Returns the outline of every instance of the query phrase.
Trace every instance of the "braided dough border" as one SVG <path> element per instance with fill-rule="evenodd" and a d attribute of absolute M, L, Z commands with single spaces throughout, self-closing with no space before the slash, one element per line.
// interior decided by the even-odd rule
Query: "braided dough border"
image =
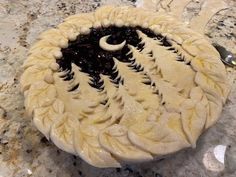
<path fill-rule="evenodd" d="M 79 156 L 91 165 L 98 167 L 118 167 L 123 163 L 152 160 L 153 158 L 175 152 L 179 150 L 190 146 L 195 147 L 197 139 L 203 131 L 214 124 L 219 117 L 223 106 L 229 92 L 229 86 L 224 65 L 220 62 L 220 57 L 216 50 L 199 34 L 185 27 L 173 18 L 164 14 L 155 12 L 149 12 L 142 9 L 130 7 L 123 7 L 105 6 L 98 9 L 93 13 L 88 13 L 73 15 L 69 17 L 55 29 L 49 29 L 40 35 L 37 42 L 31 47 L 28 57 L 23 65 L 24 72 L 21 78 L 21 87 L 26 99 L 25 104 L 26 110 L 29 115 L 33 115 L 33 121 L 35 125 L 47 138 L 52 140 L 60 149 Z M 184 56 L 196 73 L 195 78 L 196 87 L 192 88 L 190 92 L 190 97 L 184 101 L 181 105 L 179 114 L 167 114 L 166 120 L 170 117 L 173 122 L 160 121 L 162 122 L 142 122 L 142 127 L 140 130 L 140 124 L 135 124 L 128 128 L 124 126 L 115 124 L 99 132 L 95 131 L 90 127 L 82 128 L 78 119 L 67 108 L 65 104 L 59 97 L 59 92 L 55 82 L 59 83 L 58 78 L 59 65 L 55 62 L 62 57 L 61 48 L 66 48 L 69 41 L 74 41 L 79 34 L 88 34 L 91 27 L 107 27 L 111 25 L 122 26 L 140 26 L 151 29 L 156 33 L 160 33 L 170 39 L 172 46 L 176 48 L 179 54 Z M 109 145 L 110 141 L 119 144 L 120 150 L 118 147 Z M 146 138 L 151 134 L 152 140 Z M 63 87 L 62 83 L 59 87 Z"/>

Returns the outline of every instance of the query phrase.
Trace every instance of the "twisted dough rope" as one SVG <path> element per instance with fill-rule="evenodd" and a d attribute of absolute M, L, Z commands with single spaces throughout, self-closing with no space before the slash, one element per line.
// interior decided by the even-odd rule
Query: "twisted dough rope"
<path fill-rule="evenodd" d="M 219 59 L 219 55 L 215 50 L 201 35 L 186 28 L 171 17 L 161 13 L 154 13 L 139 9 L 128 7 L 121 7 L 105 6 L 100 8 L 93 13 L 73 15 L 69 17 L 55 29 L 48 30 L 40 35 L 38 41 L 30 49 L 28 58 L 24 63 L 25 70 L 21 78 L 21 83 L 22 89 L 26 98 L 25 103 L 26 110 L 29 115 L 33 115 L 33 120 L 36 127 L 49 139 L 50 139 L 61 149 L 79 156 L 91 165 L 98 167 L 118 167 L 122 161 L 127 163 L 133 162 L 150 160 L 157 156 L 168 154 L 190 146 L 195 147 L 197 139 L 203 130 L 215 123 L 219 116 L 228 94 L 229 90 L 224 66 Z M 134 26 L 138 25 L 152 29 L 155 32 L 167 36 L 172 44 L 185 59 L 196 73 L 194 81 L 196 86 L 191 88 L 189 97 L 182 102 L 179 107 L 178 112 L 168 112 L 165 108 L 160 107 L 159 113 L 155 113 L 152 117 L 146 118 L 149 114 L 144 112 L 138 116 L 138 121 L 128 126 L 118 124 L 114 124 L 115 120 L 122 115 L 117 112 L 117 117 L 111 118 L 102 128 L 88 120 L 81 122 L 84 116 L 89 115 L 91 110 L 99 104 L 102 94 L 106 94 L 110 97 L 115 93 L 126 94 L 126 87 L 121 87 L 116 91 L 117 88 L 111 85 L 109 79 L 103 77 L 104 83 L 109 92 L 99 94 L 93 90 L 88 86 L 89 80 L 88 75 L 78 72 L 74 76 L 81 75 L 75 78 L 79 80 L 80 77 L 84 79 L 83 85 L 84 89 L 89 89 L 92 94 L 91 98 L 97 98 L 90 102 L 77 103 L 75 97 L 83 100 L 83 94 L 67 92 L 68 86 L 73 83 L 68 82 L 67 84 L 58 77 L 61 75 L 56 59 L 60 59 L 62 56 L 60 49 L 68 47 L 68 41 L 74 41 L 77 35 L 82 34 L 88 34 L 91 27 L 108 26 L 113 24 L 119 26 L 125 25 L 130 26 Z M 161 80 L 157 80 L 152 73 L 146 73 L 153 77 L 153 82 L 160 83 L 157 89 L 161 89 L 165 97 L 169 95 L 164 92 L 174 86 L 169 85 Z M 147 50 L 152 49 L 152 41 L 140 33 L 140 37 L 145 41 L 146 39 Z M 119 63 L 115 64 L 122 70 L 127 70 L 126 66 Z M 113 103 L 118 100 L 119 95 L 115 95 Z M 111 111 L 114 115 L 117 109 L 114 107 Z M 72 70 L 76 71 L 76 66 L 72 66 Z M 147 56 L 144 52 L 143 56 Z M 119 100 L 116 104 L 120 104 Z"/>

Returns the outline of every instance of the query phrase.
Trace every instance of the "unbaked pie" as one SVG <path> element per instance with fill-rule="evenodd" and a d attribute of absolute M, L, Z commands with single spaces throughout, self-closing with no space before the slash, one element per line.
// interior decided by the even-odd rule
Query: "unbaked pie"
<path fill-rule="evenodd" d="M 118 167 L 122 164 L 146 161 L 189 147 L 195 147 L 198 138 L 202 132 L 216 122 L 219 117 L 229 91 L 229 85 L 227 81 L 225 67 L 221 62 L 219 54 L 201 35 L 189 29 L 166 14 L 150 12 L 141 9 L 130 7 L 124 7 L 104 6 L 91 13 L 72 15 L 54 29 L 50 29 L 40 35 L 37 42 L 31 47 L 28 57 L 24 64 L 24 72 L 21 78 L 21 84 L 25 97 L 25 105 L 27 113 L 33 116 L 33 121 L 36 127 L 49 139 L 53 141 L 56 146 L 65 151 L 79 156 L 91 165 L 98 167 Z"/>

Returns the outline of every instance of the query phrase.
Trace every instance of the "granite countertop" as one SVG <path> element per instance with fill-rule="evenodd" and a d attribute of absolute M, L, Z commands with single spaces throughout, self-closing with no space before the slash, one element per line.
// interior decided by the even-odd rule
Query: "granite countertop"
<path fill-rule="evenodd" d="M 228 68 L 228 73 L 232 83 L 232 89 L 219 121 L 202 135 L 198 141 L 196 149 L 186 149 L 164 159 L 142 164 L 130 165 L 115 169 L 97 169 L 87 164 L 79 158 L 64 152 L 60 150 L 45 138 L 42 135 L 32 124 L 31 119 L 26 116 L 24 111 L 23 96 L 20 91 L 19 80 L 22 70 L 21 66 L 27 55 L 27 51 L 38 35 L 43 31 L 56 25 L 69 15 L 81 12 L 89 12 L 104 4 L 123 4 L 134 5 L 135 0 L 38 0 L 0 0 L 0 177 L 24 177 L 28 176 L 41 177 L 106 177 L 110 176 L 117 177 L 201 177 L 236 177 L 236 95 L 235 70 Z M 236 0 L 225 0 L 229 8 L 215 15 L 207 26 L 205 32 L 206 37 L 212 42 L 216 42 L 224 46 L 228 49 L 236 53 Z M 184 17 L 187 21 L 191 16 L 196 15 L 199 10 L 199 0 L 193 0 L 185 9 Z M 213 154 L 214 150 L 225 148 L 226 146 L 226 161 L 223 163 L 222 159 L 217 160 Z"/>

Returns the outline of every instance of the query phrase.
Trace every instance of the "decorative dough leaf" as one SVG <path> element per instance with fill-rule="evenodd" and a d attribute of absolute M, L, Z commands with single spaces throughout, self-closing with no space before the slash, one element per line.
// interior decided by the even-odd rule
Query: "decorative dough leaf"
<path fill-rule="evenodd" d="M 52 125 L 50 133 L 50 137 L 53 142 L 61 149 L 66 151 L 67 152 L 75 154 L 73 138 L 74 134 L 74 130 L 76 130 L 79 126 L 79 122 L 77 118 L 73 115 L 69 113 L 64 113 L 59 116 L 57 121 Z"/>
<path fill-rule="evenodd" d="M 100 133 L 99 137 L 99 141 L 102 147 L 109 151 L 116 156 L 122 160 L 134 162 L 141 161 L 145 161 L 153 159 L 153 157 L 148 153 L 141 150 L 131 143 L 127 135 L 128 131 L 126 127 L 121 125 L 115 124 L 106 129 L 101 132 Z"/>
<path fill-rule="evenodd" d="M 185 40 L 184 41 L 182 45 L 183 49 L 185 50 L 189 53 L 194 56 L 203 55 L 201 54 L 206 52 L 204 51 L 207 51 L 209 55 L 214 56 L 217 58 L 221 57 L 219 55 L 219 54 L 214 47 L 209 44 L 205 39 L 202 39 L 195 35 Z"/>
<path fill-rule="evenodd" d="M 58 52 L 60 52 L 61 49 L 59 47 L 55 46 L 51 45 L 53 46 L 38 47 L 34 49 L 29 51 L 29 54 L 40 55 L 51 58 L 52 57 L 54 57 L 54 54 Z"/>
<path fill-rule="evenodd" d="M 66 22 L 60 24 L 59 23 L 58 28 L 61 32 L 62 33 L 69 38 L 72 37 L 75 39 L 76 39 L 76 37 L 79 33 L 77 29 L 76 25 Z"/>
<path fill-rule="evenodd" d="M 33 120 L 34 124 L 40 131 L 41 132 L 49 139 L 49 134 L 51 127 L 55 120 L 59 118 L 60 116 L 64 111 L 64 103 L 58 99 L 56 99 L 52 105 L 46 107 L 36 108 L 34 111 L 34 116 Z"/>
<path fill-rule="evenodd" d="M 46 82 L 42 81 L 38 81 L 31 86 L 28 92 L 27 97 L 25 101 L 25 105 L 26 109 L 29 114 L 32 114 L 33 110 L 36 108 L 47 106 L 51 105 L 54 101 L 56 99 L 56 95 L 57 93 L 54 85 L 48 84 Z"/>
<path fill-rule="evenodd" d="M 180 113 L 176 113 L 172 112 L 171 113 L 167 112 L 164 112 L 160 117 L 160 119 L 159 117 L 160 122 L 166 122 L 167 126 L 171 129 L 177 134 L 181 136 L 184 142 L 185 139 L 186 143 L 188 143 L 187 141 L 187 137 L 183 129 L 182 121 L 181 119 L 181 115 Z M 190 147 L 190 144 L 189 145 Z"/>
<path fill-rule="evenodd" d="M 137 23 L 141 21 L 139 21 L 140 19 L 139 17 L 138 19 L 138 14 L 141 13 L 142 9 L 136 10 L 138 9 L 133 9 L 131 8 L 127 13 L 123 15 L 122 19 L 129 24 L 137 25 Z M 146 22 L 149 20 L 147 19 L 148 20 L 144 22 Z"/>
<path fill-rule="evenodd" d="M 225 68 L 223 64 L 220 60 L 220 59 L 213 58 L 213 57 L 206 54 L 202 54 L 202 55 L 195 56 L 191 62 L 191 67 L 192 65 L 194 70 L 206 73 L 213 73 L 223 80 L 224 78 L 225 80 L 226 73 Z"/>
<path fill-rule="evenodd" d="M 193 41 L 197 39 L 203 39 L 203 36 L 196 32 L 195 32 L 192 30 L 188 28 L 187 28 L 183 24 L 179 26 L 175 28 L 174 27 L 174 31 L 173 29 L 171 33 L 172 35 L 176 35 L 182 39 L 181 45 L 182 43 L 183 45 L 183 41 L 185 41 L 191 39 L 189 40 Z M 192 55 L 191 53 L 189 53 L 190 55 L 194 56 L 196 55 Z M 188 52 L 187 50 L 186 52 Z"/>
<path fill-rule="evenodd" d="M 50 29 L 42 33 L 39 37 L 39 39 L 43 39 L 47 41 L 52 42 L 53 45 L 54 42 L 53 41 L 57 42 L 55 43 L 57 46 L 58 42 L 58 41 L 63 40 L 68 40 L 60 31 L 59 29 Z"/>
<path fill-rule="evenodd" d="M 205 105 L 204 106 L 201 102 L 197 103 L 193 103 L 195 102 L 191 100 L 186 100 L 182 105 L 183 110 L 182 108 L 181 115 L 182 123 L 184 131 L 186 134 L 190 143 L 191 143 L 193 148 L 197 147 L 196 146 L 196 142 L 198 138 L 202 132 L 203 131 L 206 120 L 207 112 Z"/>
<path fill-rule="evenodd" d="M 23 65 L 24 69 L 26 69 L 31 66 L 38 65 L 39 63 L 45 66 L 49 66 L 51 63 L 55 62 L 55 57 L 51 56 L 52 57 L 48 57 L 41 55 L 30 55 L 25 61 Z"/>
<path fill-rule="evenodd" d="M 31 47 L 29 52 L 32 53 L 36 52 L 36 51 L 41 49 L 45 47 L 58 47 L 56 44 L 55 46 L 51 44 L 54 44 L 49 42 L 50 41 L 45 40 L 41 40 L 37 42 Z"/>
<path fill-rule="evenodd" d="M 128 132 L 128 136 L 131 142 L 142 149 L 150 152 L 157 155 L 164 155 L 166 154 L 175 152 L 185 147 L 188 147 L 188 143 L 172 130 L 171 129 L 166 126 L 168 125 L 158 123 L 150 122 L 140 122 L 135 124 L 131 127 L 130 128 Z"/>
<path fill-rule="evenodd" d="M 88 163 L 96 167 L 104 168 L 107 167 L 120 167 L 120 163 L 115 159 L 112 157 L 110 153 L 103 149 L 100 145 L 98 141 L 97 134 L 98 136 L 98 130 L 94 127 L 91 126 L 87 127 L 84 126 L 80 126 L 75 129 L 74 142 L 74 146 L 77 153 L 80 157 Z"/>
<path fill-rule="evenodd" d="M 225 98 L 228 93 L 228 89 L 224 89 L 228 86 L 224 83 L 216 82 L 216 81 L 212 79 L 210 75 L 207 75 L 201 72 L 197 72 L 196 76 L 195 81 L 206 93 L 206 95 L 212 95 L 214 100 L 210 100 L 212 101 L 221 99 L 222 103 L 225 101 Z"/>
<path fill-rule="evenodd" d="M 225 68 L 221 61 L 211 57 L 207 55 L 201 55 L 196 57 L 192 60 L 191 64 L 196 71 L 200 72 L 201 73 L 197 73 L 196 80 L 196 81 L 199 85 L 203 86 L 204 89 L 206 89 L 206 86 L 209 87 L 213 88 L 213 91 L 219 92 L 218 94 L 222 95 L 222 101 L 225 102 L 230 90 L 228 80 L 226 77 L 226 73 Z M 199 79 L 203 79 L 201 84 L 200 85 L 201 80 Z"/>
<path fill-rule="evenodd" d="M 38 81 L 42 81 L 44 79 L 45 75 L 50 74 L 53 72 L 46 66 L 41 64 L 37 64 L 39 65 L 35 65 L 30 67 L 25 70 L 21 77 L 21 82 L 20 80 L 22 89 L 24 91 L 29 89 L 31 85 L 32 84 Z"/>
<path fill-rule="evenodd" d="M 119 19 L 122 19 L 122 21 L 125 17 L 127 22 L 128 21 L 130 20 L 126 18 L 130 18 L 131 16 L 128 16 L 128 14 L 131 10 L 132 11 L 132 17 L 135 18 L 136 16 L 135 14 L 134 16 L 135 10 L 127 6 L 119 6 L 121 7 L 114 8 L 110 11 L 109 16 L 109 18 L 108 18 L 111 22 L 115 22 Z"/>
<path fill-rule="evenodd" d="M 143 25 L 147 24 L 148 26 L 148 20 L 149 22 L 151 15 L 152 17 L 152 13 L 150 11 L 146 11 L 142 9 L 135 9 L 137 13 L 136 12 L 135 20 L 138 24 L 142 24 Z M 128 15 L 124 16 L 123 17 L 124 22 L 126 17 L 126 20 L 129 16 L 129 18 L 134 16 L 129 14 L 131 13 L 127 13 L 127 14 Z M 131 23 L 133 22 L 131 21 L 130 21 Z M 146 27 L 145 25 L 144 27 Z"/>
<path fill-rule="evenodd" d="M 57 99 L 56 99 L 52 106 L 54 111 L 59 114 L 62 114 L 63 113 L 65 108 L 64 105 L 64 104 L 61 100 Z"/>

